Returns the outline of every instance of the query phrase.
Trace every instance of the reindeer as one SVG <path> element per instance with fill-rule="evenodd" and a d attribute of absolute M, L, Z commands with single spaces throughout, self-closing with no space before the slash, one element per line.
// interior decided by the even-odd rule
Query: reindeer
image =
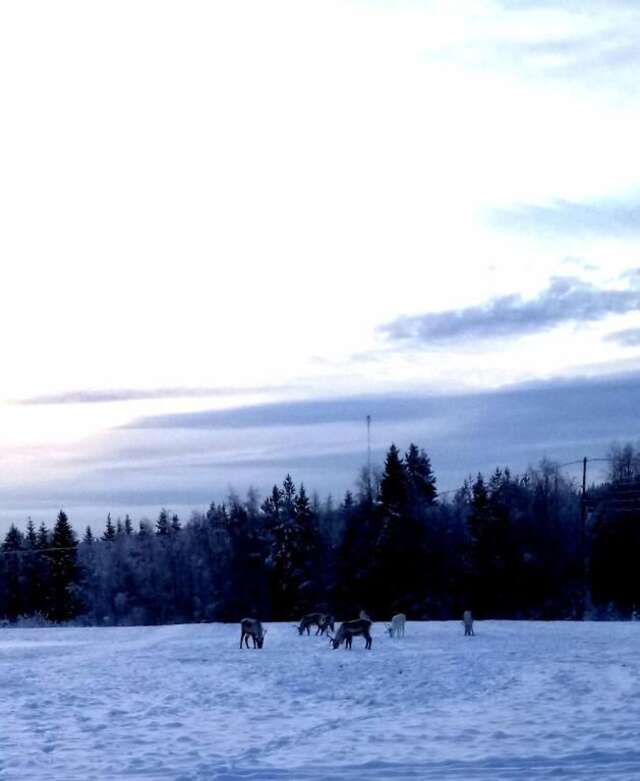
<path fill-rule="evenodd" d="M 334 636 L 329 636 L 334 650 L 337 649 L 344 641 L 345 645 L 345 649 L 352 649 L 352 637 L 362 635 L 365 639 L 365 649 L 371 649 L 372 641 L 370 631 L 372 623 L 370 620 L 360 618 L 355 620 L 343 622 Z"/>
<path fill-rule="evenodd" d="M 322 623 L 319 627 L 319 632 L 322 636 L 325 632 L 334 631 L 335 624 L 335 620 L 333 616 L 329 614 L 324 614 Z M 315 633 L 318 634 L 318 631 Z"/>
<path fill-rule="evenodd" d="M 472 636 L 475 634 L 473 628 L 473 619 L 472 614 L 470 610 L 466 610 L 463 615 L 463 619 L 464 631 L 465 636 Z"/>
<path fill-rule="evenodd" d="M 244 618 L 241 622 L 241 629 L 240 648 L 243 648 L 243 639 L 248 649 L 249 647 L 249 637 L 251 637 L 253 642 L 253 648 L 262 649 L 267 630 L 263 628 L 262 624 L 259 620 L 251 618 Z"/>
<path fill-rule="evenodd" d="M 406 618 L 405 614 L 400 613 L 393 616 L 392 615 L 391 624 L 385 624 L 385 630 L 391 638 L 395 637 L 397 638 L 404 637 Z"/>
<path fill-rule="evenodd" d="M 316 612 L 318 613 L 310 613 L 303 616 L 300 623 L 297 627 L 299 634 L 302 635 L 306 629 L 307 635 L 309 635 L 311 626 L 317 626 L 316 635 L 325 633 L 330 628 L 332 632 L 334 628 L 334 621 L 333 617 L 327 614 Z"/>

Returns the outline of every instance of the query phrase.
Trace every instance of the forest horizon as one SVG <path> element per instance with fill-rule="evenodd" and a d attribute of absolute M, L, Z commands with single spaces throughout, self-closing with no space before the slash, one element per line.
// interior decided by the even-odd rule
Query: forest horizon
<path fill-rule="evenodd" d="M 583 460 L 583 485 L 562 471 L 569 465 L 546 460 L 518 475 L 503 465 L 487 475 L 476 473 L 454 491 L 440 493 L 428 453 L 412 443 L 404 453 L 391 444 L 382 469 L 362 468 L 356 492 L 347 491 L 341 500 L 322 499 L 289 475 L 264 498 L 251 489 L 244 498 L 234 494 L 185 520 L 161 508 L 156 520 L 107 517 L 104 528 L 87 527 L 80 537 L 62 510 L 51 528 L 29 520 L 24 530 L 12 524 L 0 549 L 0 616 L 11 622 L 71 622 L 119 625 L 238 620 L 245 614 L 256 614 L 267 620 L 295 620 L 305 613 L 319 609 L 346 617 L 363 610 L 379 618 L 401 611 L 416 619 L 454 618 L 469 608 L 478 617 L 564 619 L 632 617 L 640 605 L 633 555 L 640 535 L 640 449 L 629 443 L 609 448 L 607 480 L 601 484 L 587 483 L 588 458 Z"/>

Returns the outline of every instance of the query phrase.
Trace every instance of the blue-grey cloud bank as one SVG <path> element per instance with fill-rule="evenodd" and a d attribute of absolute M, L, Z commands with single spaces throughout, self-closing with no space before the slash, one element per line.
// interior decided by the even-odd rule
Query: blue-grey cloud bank
<path fill-rule="evenodd" d="M 296 481 L 304 481 L 308 489 L 340 498 L 346 489 L 352 489 L 366 458 L 366 414 L 372 417 L 373 460 L 380 466 L 391 441 L 405 449 L 412 440 L 428 450 L 442 491 L 457 487 L 467 475 L 505 465 L 518 472 L 546 457 L 566 461 L 604 455 L 612 441 L 640 439 L 637 411 L 640 394 L 640 374 L 634 373 L 603 380 L 572 380 L 524 385 L 500 391 L 462 395 L 407 394 L 377 395 L 262 404 L 235 409 L 173 414 L 141 419 L 127 427 L 112 431 L 101 454 L 82 459 L 82 472 L 66 481 L 17 489 L 1 488 L 2 521 L 49 517 L 62 505 L 78 523 L 102 523 L 107 509 L 113 514 L 152 515 L 163 505 L 187 514 L 225 496 L 231 486 L 243 493 L 251 484 L 264 493 L 290 471 Z"/>

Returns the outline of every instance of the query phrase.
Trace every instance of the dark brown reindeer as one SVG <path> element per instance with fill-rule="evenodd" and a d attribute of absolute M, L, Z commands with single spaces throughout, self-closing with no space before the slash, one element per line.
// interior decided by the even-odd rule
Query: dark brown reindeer
<path fill-rule="evenodd" d="M 267 630 L 265 630 L 259 620 L 251 618 L 244 618 L 241 622 L 241 629 L 240 648 L 243 648 L 243 639 L 248 649 L 249 647 L 249 637 L 251 637 L 253 642 L 253 648 L 262 649 Z"/>
<path fill-rule="evenodd" d="M 352 649 L 352 637 L 362 635 L 365 639 L 365 649 L 371 649 L 372 643 L 372 638 L 370 632 L 372 622 L 368 619 L 359 618 L 355 620 L 343 622 L 334 636 L 329 636 L 334 649 L 337 649 L 344 641 L 345 645 L 345 649 Z"/>
<path fill-rule="evenodd" d="M 321 635 L 330 629 L 332 632 L 334 629 L 334 621 L 333 617 L 327 614 L 317 612 L 315 613 L 310 613 L 303 616 L 297 628 L 300 635 L 302 635 L 306 629 L 307 635 L 310 635 L 310 628 L 313 626 L 317 626 L 316 635 L 320 634 Z"/>

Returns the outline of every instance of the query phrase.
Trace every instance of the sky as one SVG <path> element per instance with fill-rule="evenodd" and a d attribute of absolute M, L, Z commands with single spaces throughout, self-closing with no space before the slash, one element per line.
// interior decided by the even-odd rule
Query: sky
<path fill-rule="evenodd" d="M 640 439 L 637 410 L 640 387 L 640 90 L 639 7 L 630 0 L 458 0 L 239 0 L 235 2 L 33 2 L 0 5 L 0 261 L 1 267 L 0 530 L 28 518 L 51 521 L 62 506 L 77 525 L 103 523 L 107 513 L 154 516 L 163 505 L 185 514 L 252 484 L 263 492 L 290 470 L 296 481 L 339 498 L 353 483 L 366 454 L 365 415 L 372 414 L 372 453 L 377 464 L 392 440 L 402 448 L 414 440 L 430 453 L 442 490 L 453 488 L 468 474 L 506 463 L 519 470 L 541 459 L 605 455 L 610 441 Z"/>

